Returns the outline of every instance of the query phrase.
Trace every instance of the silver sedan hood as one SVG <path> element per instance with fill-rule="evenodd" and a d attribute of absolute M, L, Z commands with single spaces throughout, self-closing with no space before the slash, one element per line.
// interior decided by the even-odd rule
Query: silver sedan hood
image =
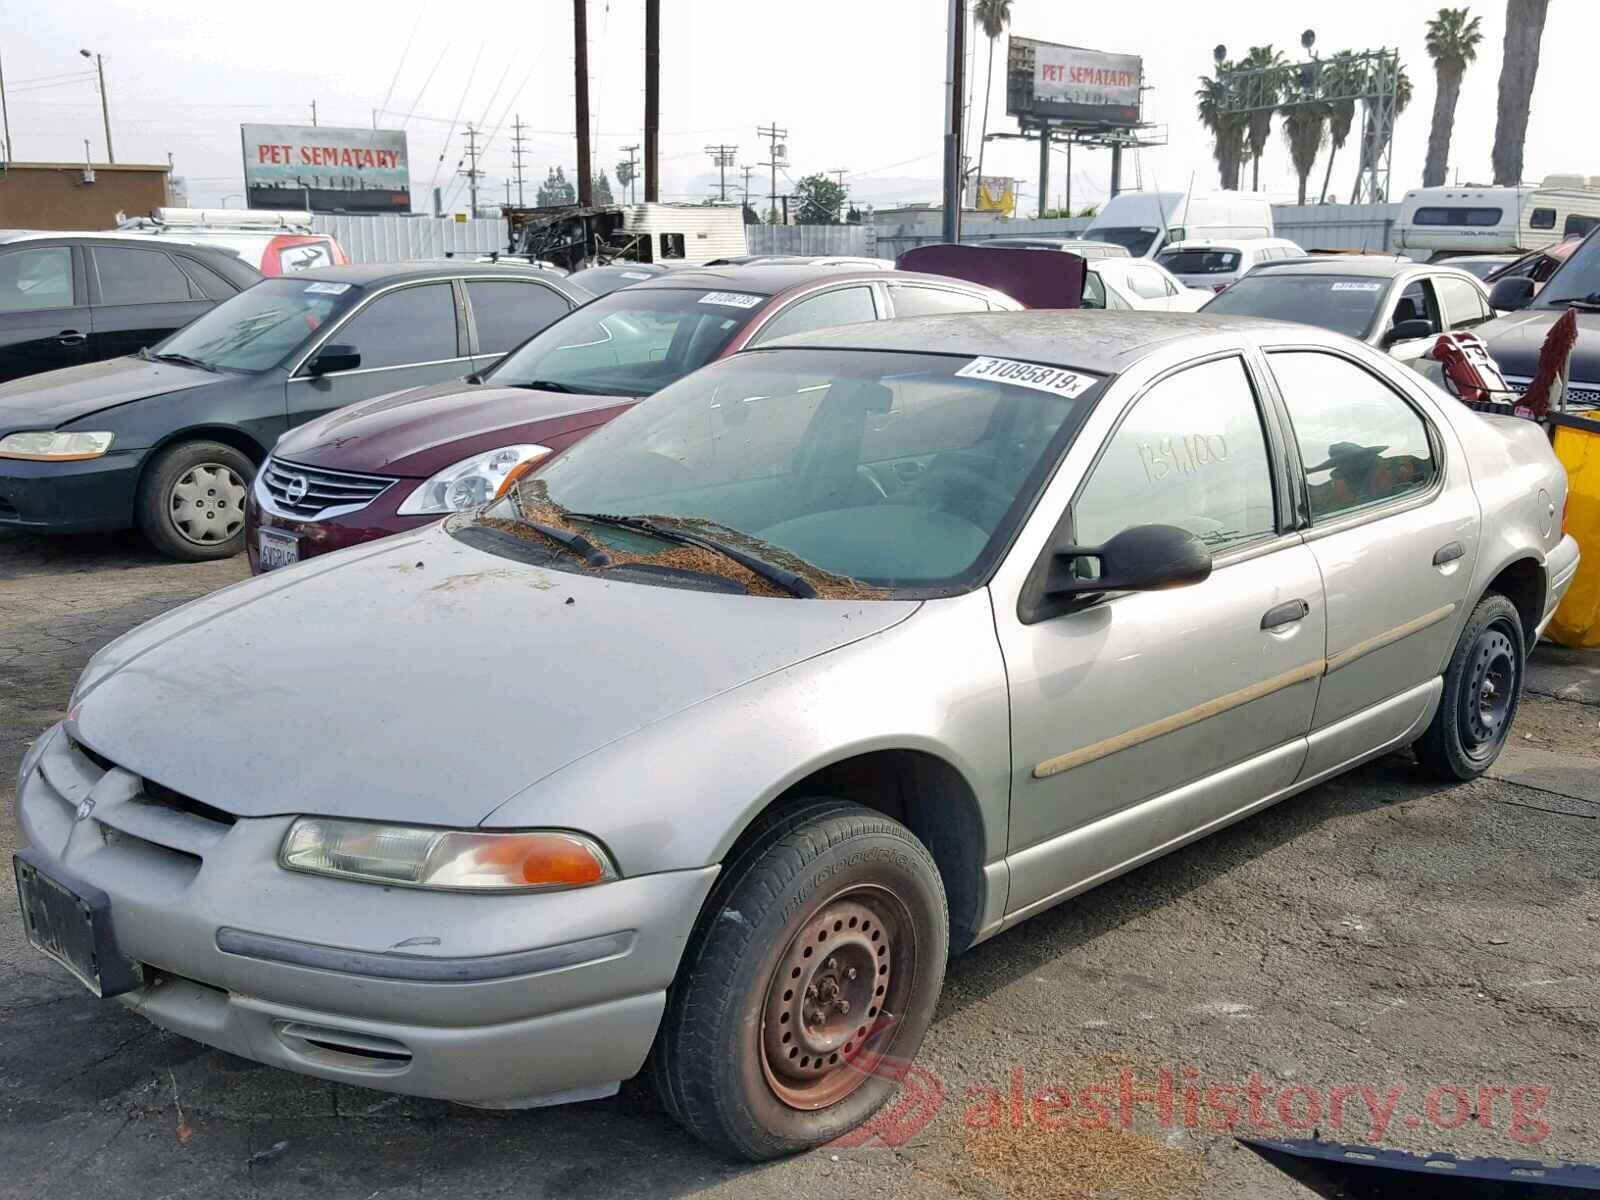
<path fill-rule="evenodd" d="M 916 611 L 912 601 L 834 601 L 758 598 L 617 581 L 515 562 L 463 545 L 436 526 L 234 585 L 149 622 L 101 650 L 84 670 L 69 726 L 86 745 L 127 769 L 190 797 L 242 817 L 302 812 L 469 827 L 538 779 L 651 723 L 758 677 L 887 629 Z M 715 756 L 729 748 L 709 745 L 685 752 Z M 651 765 L 641 762 L 638 783 L 647 788 Z"/>

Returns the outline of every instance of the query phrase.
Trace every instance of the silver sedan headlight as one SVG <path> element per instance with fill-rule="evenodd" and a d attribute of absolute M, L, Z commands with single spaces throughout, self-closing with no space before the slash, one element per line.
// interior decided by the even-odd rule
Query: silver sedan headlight
<path fill-rule="evenodd" d="M 587 886 L 617 879 L 620 875 L 608 854 L 590 837 L 567 831 L 486 832 L 384 824 L 323 817 L 299 817 L 290 828 L 279 850 L 279 865 L 290 870 L 383 884 L 447 890 L 478 891 L 553 890 Z"/>
<path fill-rule="evenodd" d="M 551 453 L 550 447 L 534 444 L 519 444 L 494 449 L 460 461 L 439 472 L 416 488 L 399 506 L 397 515 L 422 515 L 445 514 L 473 509 L 494 499 L 511 473 L 527 464 L 536 463 Z"/>
<path fill-rule="evenodd" d="M 31 431 L 13 433 L 0 440 L 0 458 L 46 461 L 74 461 L 92 459 L 104 456 L 109 450 L 114 440 L 114 434 L 105 432 Z"/>

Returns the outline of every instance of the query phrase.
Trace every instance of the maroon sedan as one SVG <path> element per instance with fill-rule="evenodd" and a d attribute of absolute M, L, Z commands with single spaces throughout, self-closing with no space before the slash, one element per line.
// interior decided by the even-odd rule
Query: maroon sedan
<path fill-rule="evenodd" d="M 602 296 L 558 321 L 518 347 L 480 377 L 395 393 L 337 411 L 284 434 L 256 477 L 245 514 L 251 571 L 261 571 L 426 524 L 489 501 L 513 479 L 646 397 L 712 360 L 790 333 L 899 316 L 1023 307 L 1001 291 L 955 278 L 912 272 L 798 265 L 770 265 L 675 271 Z"/>

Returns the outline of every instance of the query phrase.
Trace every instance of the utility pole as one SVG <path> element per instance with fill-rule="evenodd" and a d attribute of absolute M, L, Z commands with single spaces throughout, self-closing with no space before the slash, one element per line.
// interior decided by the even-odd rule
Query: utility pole
<path fill-rule="evenodd" d="M 457 172 L 467 177 L 469 193 L 470 217 L 475 219 L 477 215 L 478 201 L 478 181 L 482 174 L 478 169 L 478 133 L 470 122 L 466 125 L 466 137 L 467 141 L 466 158 L 469 165 L 466 170 Z"/>
<path fill-rule="evenodd" d="M 107 160 L 110 165 L 115 163 L 109 116 L 108 98 L 106 90 L 102 56 L 85 49 L 80 49 L 79 54 L 86 58 L 94 58 L 96 65 L 101 102 L 107 153 Z"/>
<path fill-rule="evenodd" d="M 660 35 L 660 0 L 645 0 L 645 130 L 644 155 L 645 203 L 659 202 L 659 151 Z"/>
<path fill-rule="evenodd" d="M 1039 175 L 1039 198 L 1038 217 L 1043 218 L 1048 206 L 1049 174 L 1049 158 L 1051 139 L 1051 132 L 1049 124 L 1041 124 L 1039 128 L 1040 144 Z"/>
<path fill-rule="evenodd" d="M 514 132 L 512 140 L 513 150 L 512 150 L 517 191 L 517 203 L 519 207 L 525 206 L 524 185 L 524 152 L 523 147 L 526 140 L 522 133 L 523 127 L 518 113 L 514 121 Z"/>
<path fill-rule="evenodd" d="M 5 158 L 8 162 L 13 160 L 9 123 L 8 111 L 6 106 L 3 71 L 3 65 L 0 65 L 0 118 L 3 118 L 3 131 Z"/>
<path fill-rule="evenodd" d="M 590 123 L 588 77 L 586 0 L 573 0 L 574 19 L 577 164 L 577 200 L 580 206 L 591 206 L 593 201 L 592 189 L 593 183 L 590 156 Z"/>
<path fill-rule="evenodd" d="M 635 164 L 636 154 L 640 149 L 638 143 L 621 148 L 628 154 L 628 200 L 630 204 L 634 202 L 636 195 L 637 169 Z"/>
<path fill-rule="evenodd" d="M 754 168 L 749 165 L 741 165 L 740 169 L 743 174 L 743 207 L 748 210 L 750 176 Z"/>
<path fill-rule="evenodd" d="M 759 164 L 769 166 L 770 172 L 769 213 L 776 213 L 778 196 L 776 192 L 776 170 L 781 165 L 787 165 L 786 148 L 779 140 L 788 138 L 788 131 L 777 126 L 775 122 L 766 127 L 758 127 L 758 136 L 770 140 L 769 161 Z"/>
<path fill-rule="evenodd" d="M 948 21 L 947 100 L 943 189 L 943 241 L 950 243 L 959 242 L 962 172 L 962 125 L 964 81 L 966 7 L 964 0 L 949 0 Z"/>
<path fill-rule="evenodd" d="M 511 207 L 511 179 L 504 180 L 505 196 L 505 203 L 506 207 Z"/>
<path fill-rule="evenodd" d="M 719 169 L 719 201 L 726 202 L 726 182 L 725 173 L 727 165 L 733 165 L 738 147 L 736 145 L 718 144 L 705 147 L 705 151 L 712 157 L 714 163 Z"/>
<path fill-rule="evenodd" d="M 318 123 L 317 108 L 317 102 L 314 98 L 311 102 L 311 122 L 313 127 L 316 127 Z"/>

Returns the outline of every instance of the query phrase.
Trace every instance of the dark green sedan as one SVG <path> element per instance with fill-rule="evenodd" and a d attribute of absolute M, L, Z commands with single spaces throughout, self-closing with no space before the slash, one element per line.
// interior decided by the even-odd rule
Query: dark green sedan
<path fill-rule="evenodd" d="M 175 559 L 198 560 L 232 556 L 243 548 L 245 499 L 257 466 L 284 431 L 355 401 L 474 373 L 592 296 L 562 277 L 536 268 L 442 262 L 338 267 L 267 279 L 219 305 L 155 346 L 125 357 L 53 371 L 0 385 L 0 529 L 67 533 L 137 528 L 157 550 Z"/>

